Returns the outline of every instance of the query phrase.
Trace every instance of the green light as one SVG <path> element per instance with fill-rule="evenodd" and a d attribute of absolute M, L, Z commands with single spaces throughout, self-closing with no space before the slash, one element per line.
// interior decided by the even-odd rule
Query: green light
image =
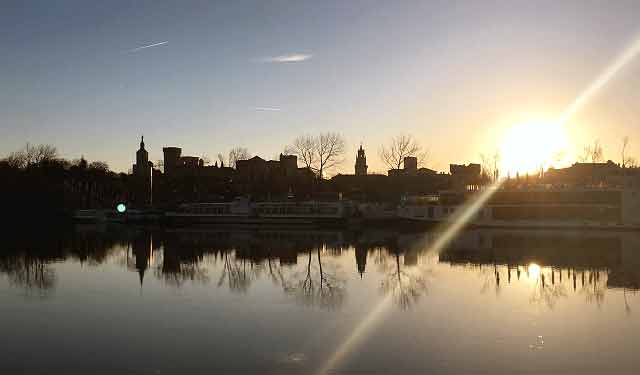
<path fill-rule="evenodd" d="M 118 212 L 119 213 L 125 213 L 127 208 L 125 204 L 123 203 L 121 203 L 117 205 L 116 209 Z"/>

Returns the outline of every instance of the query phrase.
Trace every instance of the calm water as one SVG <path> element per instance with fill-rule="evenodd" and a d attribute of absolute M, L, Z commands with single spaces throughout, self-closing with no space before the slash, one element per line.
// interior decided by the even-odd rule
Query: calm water
<path fill-rule="evenodd" d="M 177 374 L 188 373 L 571 373 L 637 373 L 640 368 L 640 233 L 466 230 L 445 249 L 434 251 L 435 232 L 410 233 L 385 230 L 350 232 L 315 230 L 157 230 L 101 226 L 81 226 L 73 228 L 33 233 L 6 232 L 0 252 L 0 374 L 23 373 Z"/>

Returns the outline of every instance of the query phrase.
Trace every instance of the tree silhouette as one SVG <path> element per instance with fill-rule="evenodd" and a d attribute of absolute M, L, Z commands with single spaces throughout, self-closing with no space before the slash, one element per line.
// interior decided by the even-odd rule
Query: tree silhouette
<path fill-rule="evenodd" d="M 28 291 L 36 290 L 44 294 L 55 286 L 56 278 L 54 270 L 50 268 L 48 262 L 37 257 L 22 254 L 18 256 L 0 257 L 0 272 L 7 274 L 10 283 L 17 286 L 23 287 Z"/>
<path fill-rule="evenodd" d="M 560 283 L 553 283 L 549 284 L 544 272 L 541 270 L 535 281 L 531 296 L 528 301 L 532 304 L 544 304 L 550 309 L 554 308 L 557 301 L 561 298 L 566 298 L 567 294 L 565 286 Z"/>
<path fill-rule="evenodd" d="M 295 273 L 288 279 L 284 279 L 283 288 L 286 294 L 291 295 L 298 303 L 308 306 L 318 306 L 318 307 L 331 310 L 340 307 L 344 301 L 346 292 L 345 287 L 346 282 L 339 274 L 337 269 L 331 265 L 322 263 L 321 250 L 319 247 L 315 249 L 317 264 L 313 265 L 313 249 L 308 249 L 308 260 L 304 271 Z"/>
<path fill-rule="evenodd" d="M 596 163 L 604 161 L 604 157 L 602 145 L 597 138 L 591 145 L 586 145 L 583 149 L 583 153 L 579 156 L 578 160 L 581 162 L 585 162 Z"/>
<path fill-rule="evenodd" d="M 319 178 L 323 178 L 326 171 L 331 170 L 343 162 L 342 157 L 345 151 L 346 142 L 340 133 L 330 132 L 322 133 L 317 136 L 307 135 L 297 137 L 290 146 L 285 147 L 285 153 L 297 156 L 300 162 L 315 172 Z"/>
<path fill-rule="evenodd" d="M 407 270 L 400 262 L 400 252 L 394 252 L 393 255 L 395 262 L 385 263 L 384 268 L 385 276 L 380 287 L 383 294 L 390 294 L 394 300 L 395 304 L 403 310 L 408 310 L 417 302 L 422 295 L 427 293 L 428 289 L 428 285 L 425 278 L 418 269 Z"/>
<path fill-rule="evenodd" d="M 422 149 L 422 147 L 412 135 L 399 135 L 392 138 L 387 146 L 382 145 L 379 150 L 379 155 L 384 164 L 390 169 L 400 169 L 404 161 L 405 157 L 413 156 L 418 158 L 419 164 L 423 164 L 428 157 L 428 152 Z"/>
<path fill-rule="evenodd" d="M 246 293 L 248 290 L 254 278 L 253 267 L 249 260 L 243 258 L 239 259 L 235 252 L 224 252 L 222 256 L 223 260 L 223 269 L 217 284 L 218 288 L 222 286 L 226 283 L 230 291 L 237 293 Z"/>

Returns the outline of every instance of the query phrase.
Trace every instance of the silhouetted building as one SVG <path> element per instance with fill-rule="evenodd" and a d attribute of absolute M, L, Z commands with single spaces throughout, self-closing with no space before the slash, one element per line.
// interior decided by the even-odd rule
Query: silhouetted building
<path fill-rule="evenodd" d="M 605 163 L 575 163 L 571 166 L 566 168 L 550 168 L 544 173 L 543 178 L 544 183 L 556 185 L 581 186 L 597 186 L 620 187 L 626 187 L 632 181 L 634 177 L 640 176 L 640 170 L 637 168 L 623 168 L 610 160 Z"/>
<path fill-rule="evenodd" d="M 481 184 L 482 181 L 481 176 L 481 168 L 480 164 L 471 163 L 467 165 L 450 164 L 450 173 L 452 177 L 452 188 L 459 190 L 465 189 L 468 190 L 477 190 Z"/>
<path fill-rule="evenodd" d="M 234 184 L 240 193 L 250 195 L 259 199 L 274 199 L 294 196 L 298 198 L 308 197 L 311 192 L 311 186 L 314 181 L 314 173 L 308 168 L 297 168 L 297 156 L 280 154 L 278 160 L 265 160 L 257 156 L 244 160 L 236 161 L 237 177 Z"/>
<path fill-rule="evenodd" d="M 139 149 L 136 153 L 136 164 L 133 165 L 133 188 L 134 192 L 133 197 L 134 203 L 139 206 L 149 206 L 152 202 L 152 174 L 153 164 L 148 159 L 148 153 L 145 149 L 144 138 L 142 136 Z"/>
<path fill-rule="evenodd" d="M 418 161 L 417 157 L 412 156 L 408 156 L 403 159 L 403 169 L 390 169 L 387 174 L 391 177 L 416 175 L 418 172 Z"/>
<path fill-rule="evenodd" d="M 362 176 L 367 175 L 367 173 L 368 165 L 367 167 L 365 152 L 361 145 L 359 149 L 358 150 L 355 165 L 355 175 L 358 176 Z"/>
<path fill-rule="evenodd" d="M 405 157 L 403 163 L 405 172 L 409 174 L 414 173 L 416 173 L 418 168 L 418 161 L 417 157 L 411 156 L 407 156 L 409 157 Z"/>
<path fill-rule="evenodd" d="M 182 151 L 181 148 L 175 147 L 163 147 L 164 165 L 164 173 L 167 175 L 173 175 L 178 166 Z"/>

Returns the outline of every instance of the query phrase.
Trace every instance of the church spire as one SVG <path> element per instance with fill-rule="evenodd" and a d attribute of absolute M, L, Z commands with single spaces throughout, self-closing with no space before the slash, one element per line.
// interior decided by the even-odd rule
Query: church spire
<path fill-rule="evenodd" d="M 144 149 L 145 147 L 144 141 L 144 137 L 143 135 L 141 136 L 140 149 Z"/>

